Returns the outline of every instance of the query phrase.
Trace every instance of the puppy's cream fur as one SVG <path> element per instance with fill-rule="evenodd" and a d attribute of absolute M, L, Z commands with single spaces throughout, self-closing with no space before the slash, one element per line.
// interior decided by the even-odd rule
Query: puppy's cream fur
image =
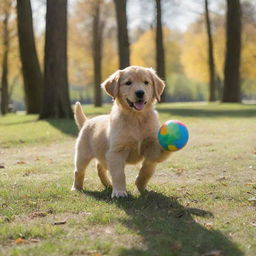
<path fill-rule="evenodd" d="M 142 165 L 136 180 L 136 185 L 140 193 L 144 191 L 148 182 L 155 170 L 157 163 L 163 161 L 168 157 L 170 153 L 162 149 L 157 140 L 157 134 L 159 127 L 158 116 L 154 109 L 154 104 L 157 99 L 159 101 L 165 85 L 163 81 L 158 77 L 153 69 L 146 68 L 135 66 L 130 66 L 111 75 L 102 85 L 106 92 L 115 100 L 110 115 L 102 115 L 91 119 L 87 119 L 83 112 L 80 103 L 77 103 L 75 107 L 75 119 L 78 126 L 81 129 L 76 143 L 75 158 L 75 165 L 73 190 L 82 190 L 84 180 L 85 170 L 90 161 L 95 157 L 97 161 L 97 169 L 99 177 L 103 185 L 107 187 L 112 186 L 112 197 L 127 197 L 126 188 L 125 174 L 124 169 L 126 164 L 135 164 L 142 161 Z M 144 95 L 143 99 L 144 105 L 138 109 L 135 107 L 137 99 L 136 93 L 138 90 L 143 91 Z M 107 174 L 108 170 L 112 179 L 112 184 Z"/>

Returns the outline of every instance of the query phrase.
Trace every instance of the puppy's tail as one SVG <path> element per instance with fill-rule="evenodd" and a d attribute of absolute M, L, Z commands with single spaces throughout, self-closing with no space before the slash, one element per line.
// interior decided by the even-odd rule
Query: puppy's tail
<path fill-rule="evenodd" d="M 80 130 L 81 128 L 87 119 L 87 118 L 84 113 L 81 105 L 80 102 L 76 102 L 74 110 L 74 117 L 77 125 Z"/>

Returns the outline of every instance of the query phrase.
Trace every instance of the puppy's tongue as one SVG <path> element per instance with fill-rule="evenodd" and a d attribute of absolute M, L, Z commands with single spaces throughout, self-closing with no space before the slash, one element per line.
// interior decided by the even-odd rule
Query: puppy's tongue
<path fill-rule="evenodd" d="M 134 103 L 134 105 L 137 111 L 138 109 L 139 111 L 143 109 L 144 107 L 144 102 L 138 102 Z"/>

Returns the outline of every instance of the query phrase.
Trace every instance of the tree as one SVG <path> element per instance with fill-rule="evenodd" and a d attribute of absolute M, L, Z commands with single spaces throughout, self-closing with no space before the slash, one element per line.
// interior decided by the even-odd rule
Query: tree
<path fill-rule="evenodd" d="M 162 0 L 155 0 L 156 2 L 156 59 L 157 73 L 161 79 L 165 80 L 165 56 L 163 40 L 162 21 L 161 1 Z M 166 98 L 165 93 L 163 93 L 161 97 L 161 102 L 165 102 Z"/>
<path fill-rule="evenodd" d="M 27 113 L 39 113 L 40 111 L 42 101 L 43 77 L 41 72 L 37 54 L 35 44 L 33 28 L 32 12 L 30 0 L 17 0 L 17 15 L 18 31 L 20 54 L 22 66 L 23 80 L 24 84 L 25 98 Z"/>
<path fill-rule="evenodd" d="M 72 118 L 73 114 L 71 109 L 68 86 L 67 67 L 67 0 L 47 0 L 46 23 L 45 53 L 44 71 L 45 73 L 44 85 L 43 102 L 40 118 Z"/>
<path fill-rule="evenodd" d="M 102 104 L 102 96 L 101 89 L 100 85 L 102 81 L 102 52 L 103 42 L 102 38 L 103 36 L 104 22 L 101 18 L 102 0 L 97 0 L 97 1 L 93 3 L 93 20 L 92 39 L 93 37 L 92 43 L 93 55 L 94 77 L 94 103 L 95 107 L 100 107 Z"/>
<path fill-rule="evenodd" d="M 213 41 L 212 36 L 210 19 L 209 14 L 208 4 L 208 0 L 205 0 L 205 17 L 207 34 L 208 42 L 208 59 L 209 75 L 210 79 L 209 84 L 209 101 L 211 102 L 215 101 L 215 92 L 216 88 L 215 81 L 215 67 L 214 58 Z"/>
<path fill-rule="evenodd" d="M 225 58 L 224 79 L 223 97 L 222 100 L 224 102 L 241 102 L 240 95 L 240 66 L 241 44 L 241 11 L 240 0 L 227 0 L 226 28 L 226 54 Z"/>
<path fill-rule="evenodd" d="M 125 0 L 114 0 L 116 13 L 117 26 L 118 30 L 117 36 L 118 38 L 118 42 L 119 62 L 119 68 L 122 69 L 130 65 L 130 54 L 129 41 L 127 25 L 127 18 L 126 7 L 127 1 Z"/>
<path fill-rule="evenodd" d="M 10 0 L 6 0 L 2 3 L 3 5 L 3 53 L 2 66 L 1 87 L 1 111 L 2 115 L 5 115 L 8 111 L 9 98 L 8 93 L 8 64 L 9 52 L 10 44 L 9 27 L 8 29 L 10 14 L 12 2 Z"/>

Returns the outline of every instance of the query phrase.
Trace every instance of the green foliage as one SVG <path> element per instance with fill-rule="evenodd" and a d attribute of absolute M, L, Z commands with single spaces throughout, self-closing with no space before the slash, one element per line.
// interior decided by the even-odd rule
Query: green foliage
<path fill-rule="evenodd" d="M 175 73 L 174 73 L 167 77 L 167 83 L 168 85 L 167 90 L 171 100 L 174 101 L 203 101 L 207 99 L 207 85 L 197 81 L 190 79 L 189 79 L 185 76 L 181 74 Z"/>

